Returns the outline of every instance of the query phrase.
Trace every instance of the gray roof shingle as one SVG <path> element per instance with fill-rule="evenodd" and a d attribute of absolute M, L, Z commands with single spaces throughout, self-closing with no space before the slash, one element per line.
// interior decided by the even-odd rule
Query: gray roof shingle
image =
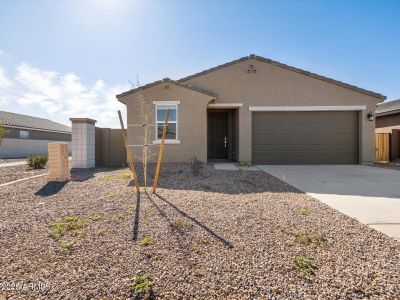
<path fill-rule="evenodd" d="M 0 123 L 4 125 L 5 127 L 10 126 L 19 127 L 28 129 L 45 130 L 49 130 L 64 133 L 71 133 L 71 127 L 52 121 L 47 119 L 35 117 L 14 113 L 4 111 L 0 111 Z"/>
<path fill-rule="evenodd" d="M 400 99 L 396 100 L 381 103 L 377 104 L 376 109 L 376 114 L 379 115 L 389 114 L 396 113 L 400 112 Z"/>

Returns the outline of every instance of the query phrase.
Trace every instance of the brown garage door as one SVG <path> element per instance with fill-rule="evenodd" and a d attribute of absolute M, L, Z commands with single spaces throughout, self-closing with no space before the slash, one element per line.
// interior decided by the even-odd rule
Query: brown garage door
<path fill-rule="evenodd" d="M 358 163 L 358 112 L 353 111 L 337 112 L 254 112 L 252 116 L 252 151 L 253 163 L 262 164 L 347 164 Z"/>

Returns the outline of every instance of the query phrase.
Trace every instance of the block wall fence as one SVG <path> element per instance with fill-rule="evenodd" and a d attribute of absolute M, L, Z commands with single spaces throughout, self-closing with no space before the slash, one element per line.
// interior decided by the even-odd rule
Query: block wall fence
<path fill-rule="evenodd" d="M 72 126 L 72 168 L 95 168 L 95 126 L 96 120 L 85 118 L 71 118 Z"/>

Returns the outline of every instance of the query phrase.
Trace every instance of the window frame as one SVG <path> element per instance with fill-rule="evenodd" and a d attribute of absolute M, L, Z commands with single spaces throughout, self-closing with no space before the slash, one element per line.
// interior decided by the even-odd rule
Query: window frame
<path fill-rule="evenodd" d="M 22 139 L 28 139 L 30 138 L 30 134 L 29 130 L 19 130 L 19 138 Z M 23 133 L 27 133 L 27 136 L 22 136 L 21 134 Z"/>
<path fill-rule="evenodd" d="M 159 145 L 162 141 L 163 140 L 158 138 L 158 125 L 160 124 L 164 125 L 166 119 L 162 120 L 158 120 L 158 108 L 161 107 L 170 106 L 175 108 L 176 112 L 176 120 L 174 121 L 168 121 L 168 124 L 176 124 L 176 135 L 175 139 L 165 139 L 165 143 L 168 144 L 178 144 L 180 143 L 179 138 L 179 121 L 178 104 L 180 104 L 180 101 L 153 101 L 153 104 L 155 104 L 155 138 L 154 143 Z"/>

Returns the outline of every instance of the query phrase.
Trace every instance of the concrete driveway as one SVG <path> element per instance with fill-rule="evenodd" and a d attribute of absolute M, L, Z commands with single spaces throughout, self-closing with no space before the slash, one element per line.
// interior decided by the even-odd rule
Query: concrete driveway
<path fill-rule="evenodd" d="M 391 169 L 357 165 L 257 165 L 258 168 L 282 180 L 316 198 L 334 208 L 390 236 L 400 240 L 400 171 Z"/>

